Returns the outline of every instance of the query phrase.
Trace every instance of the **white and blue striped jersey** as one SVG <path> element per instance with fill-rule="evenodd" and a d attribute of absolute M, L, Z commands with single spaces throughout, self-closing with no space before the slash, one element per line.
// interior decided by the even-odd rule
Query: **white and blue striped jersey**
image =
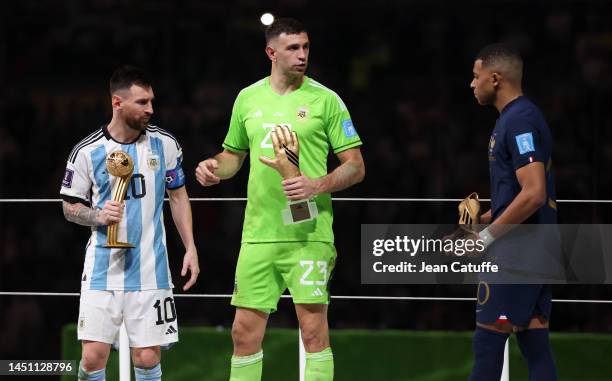
<path fill-rule="evenodd" d="M 70 154 L 60 192 L 61 197 L 68 202 L 81 202 L 101 209 L 105 202 L 112 199 L 113 188 L 118 178 L 109 174 L 106 167 L 106 157 L 114 151 L 121 150 L 128 153 L 134 161 L 134 170 L 126 195 L 124 216 L 119 224 L 117 241 L 134 244 L 134 248 L 120 249 L 103 247 L 107 241 L 107 226 L 92 227 L 92 234 L 87 246 L 82 281 L 82 289 L 131 291 L 173 288 L 168 262 L 163 212 L 165 189 L 176 189 L 185 185 L 185 178 L 181 167 L 182 150 L 176 139 L 169 132 L 151 125 L 133 142 L 126 144 L 115 141 L 108 132 L 107 126 L 103 126 L 78 143 Z"/>

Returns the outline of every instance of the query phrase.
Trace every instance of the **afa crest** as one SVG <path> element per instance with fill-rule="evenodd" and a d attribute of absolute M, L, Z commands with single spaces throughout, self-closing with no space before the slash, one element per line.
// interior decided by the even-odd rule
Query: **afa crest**
<path fill-rule="evenodd" d="M 150 169 L 155 170 L 159 170 L 161 165 L 160 164 L 160 159 L 159 155 L 155 152 L 153 151 L 149 151 L 148 153 L 147 160 L 147 164 Z"/>
<path fill-rule="evenodd" d="M 305 107 L 300 107 L 297 112 L 297 117 L 300 119 L 306 119 L 308 116 L 308 109 Z"/>

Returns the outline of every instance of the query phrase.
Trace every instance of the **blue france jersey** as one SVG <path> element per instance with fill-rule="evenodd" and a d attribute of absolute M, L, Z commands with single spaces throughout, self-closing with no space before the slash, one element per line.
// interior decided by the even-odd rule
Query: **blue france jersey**
<path fill-rule="evenodd" d="M 123 144 L 113 140 L 107 130 L 107 126 L 103 126 L 77 144 L 70 154 L 60 192 L 61 197 L 68 202 L 81 202 L 101 209 L 105 202 L 112 199 L 113 187 L 119 178 L 109 175 L 104 159 L 112 152 L 121 150 L 129 154 L 134 162 L 134 170 L 126 195 L 124 216 L 119 224 L 117 241 L 134 244 L 134 248 L 120 249 L 103 247 L 107 241 L 107 226 L 93 227 L 91 237 L 87 245 L 82 281 L 82 289 L 136 291 L 140 290 L 173 288 L 168 262 L 165 230 L 163 220 L 163 204 L 166 189 L 174 189 L 184 186 L 185 178 L 181 168 L 182 150 L 175 138 L 164 130 L 150 125 L 134 142 Z"/>
<path fill-rule="evenodd" d="M 519 193 L 521 188 L 515 173 L 519 168 L 536 161 L 544 163 L 545 167 L 547 200 L 546 204 L 529 217 L 524 223 L 529 224 L 546 223 L 550 224 L 557 222 L 556 197 L 551 155 L 552 151 L 552 135 L 543 115 L 536 105 L 524 96 L 520 96 L 508 104 L 502 111 L 497 121 L 490 139 L 488 152 L 489 156 L 489 167 L 491 187 L 491 207 L 493 220 L 498 218 Z"/>

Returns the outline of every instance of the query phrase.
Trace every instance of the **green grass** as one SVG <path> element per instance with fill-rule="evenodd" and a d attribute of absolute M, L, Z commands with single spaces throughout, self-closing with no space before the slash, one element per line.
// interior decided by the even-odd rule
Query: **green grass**
<path fill-rule="evenodd" d="M 452 381 L 467 380 L 472 364 L 471 332 L 337 330 L 331 332 L 335 361 L 335 381 L 404 381 Z M 230 330 L 205 327 L 181 327 L 180 342 L 170 350 L 162 352 L 163 381 L 227 381 L 229 377 L 229 361 L 232 350 Z M 612 369 L 608 351 L 612 346 L 612 335 L 553 333 L 551 339 L 558 367 L 559 381 L 612 381 Z M 298 379 L 298 339 L 297 330 L 281 329 L 269 329 L 264 342 L 264 381 L 287 381 Z M 80 345 L 76 339 L 76 325 L 69 325 L 64 328 L 62 347 L 64 359 L 80 359 Z M 513 338 L 510 349 L 510 373 L 512 381 L 527 381 L 527 369 Z M 107 381 L 117 381 L 118 366 L 117 352 L 112 352 L 107 369 Z"/>

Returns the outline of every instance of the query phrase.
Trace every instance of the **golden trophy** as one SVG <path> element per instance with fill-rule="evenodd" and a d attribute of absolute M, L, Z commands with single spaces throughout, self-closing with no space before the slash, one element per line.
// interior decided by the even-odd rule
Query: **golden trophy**
<path fill-rule="evenodd" d="M 106 166 L 109 174 L 118 177 L 114 187 L 112 196 L 114 201 L 121 203 L 125 200 L 127 189 L 133 173 L 134 167 L 133 159 L 126 152 L 119 150 L 108 155 L 106 159 Z M 129 243 L 121 242 L 117 242 L 118 228 L 118 223 L 116 222 L 108 225 L 107 236 L 107 243 L 103 247 L 112 248 L 134 248 L 135 246 Z"/>
<path fill-rule="evenodd" d="M 473 225 L 478 225 L 480 222 L 480 205 L 479 196 L 476 192 L 472 192 L 468 197 L 461 201 L 458 207 L 459 213 L 459 225 L 466 225 L 467 228 L 474 230 L 475 226 Z"/>
<path fill-rule="evenodd" d="M 277 125 L 271 134 L 275 158 L 271 158 L 264 156 L 260 156 L 260 161 L 264 164 L 276 169 L 283 178 L 285 180 L 301 176 L 299 165 L 299 144 L 297 134 L 289 129 L 287 125 Z M 312 200 L 303 200 L 289 201 L 286 208 L 280 212 L 285 225 L 294 224 L 312 220 L 318 215 L 318 211 L 316 203 Z"/>
<path fill-rule="evenodd" d="M 475 241 L 479 239 L 478 226 L 480 223 L 480 212 L 481 210 L 479 196 L 476 192 L 473 192 L 459 203 L 458 209 L 459 215 L 459 220 L 458 227 L 452 234 L 443 237 L 444 240 L 470 240 Z M 482 251 L 475 250 L 469 251 L 466 250 L 465 254 L 467 258 L 476 257 L 482 253 Z M 452 249 L 447 251 L 446 247 L 444 250 L 447 255 L 453 256 L 462 256 L 455 253 Z"/>

